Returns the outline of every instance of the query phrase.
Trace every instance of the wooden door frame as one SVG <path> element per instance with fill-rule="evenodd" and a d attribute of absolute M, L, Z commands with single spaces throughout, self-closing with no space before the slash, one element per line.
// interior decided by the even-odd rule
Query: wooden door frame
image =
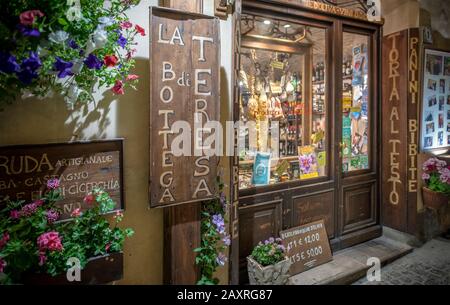
<path fill-rule="evenodd" d="M 321 185 L 329 184 L 334 187 L 335 195 L 334 201 L 335 235 L 331 243 L 333 249 L 337 250 L 381 235 L 380 216 L 380 172 L 379 165 L 381 153 L 381 134 L 379 128 L 373 129 L 374 126 L 381 126 L 379 111 L 381 106 L 380 94 L 381 76 L 381 65 L 380 61 L 381 49 L 381 24 L 340 16 L 325 12 L 308 9 L 298 4 L 265 0 L 260 1 L 242 0 L 242 12 L 252 14 L 290 21 L 299 22 L 321 27 L 328 25 L 326 38 L 328 46 L 333 46 L 331 54 L 327 55 L 327 61 L 328 67 L 326 73 L 329 80 L 327 87 L 327 113 L 328 145 L 327 152 L 332 152 L 328 159 L 328 176 L 310 181 L 295 181 L 284 184 L 256 188 L 245 190 L 239 190 L 238 180 L 239 160 L 235 155 L 233 159 L 232 172 L 234 193 L 232 193 L 233 203 L 233 209 L 237 218 L 234 223 L 239 223 L 238 215 L 239 201 L 254 197 L 261 198 L 252 201 L 256 203 L 269 193 L 279 192 L 281 197 L 284 190 L 291 190 L 309 188 L 313 189 Z M 375 172 L 376 186 L 374 191 L 377 195 L 375 204 L 377 225 L 367 229 L 342 237 L 339 231 L 341 225 L 339 216 L 343 205 L 343 186 L 342 165 L 339 158 L 340 142 L 342 135 L 342 128 L 338 128 L 342 124 L 333 124 L 337 119 L 342 121 L 342 103 L 331 103 L 340 99 L 342 95 L 342 40 L 344 27 L 351 27 L 374 33 L 371 40 L 371 65 L 376 71 L 377 77 L 370 78 L 371 86 L 371 96 L 373 117 L 371 121 L 372 129 L 377 132 L 372 135 L 371 159 L 372 168 Z M 235 235 L 231 248 L 231 254 L 230 283 L 237 284 L 239 276 L 239 236 Z M 239 68 L 239 60 L 234 59 L 234 76 L 233 83 L 235 87 L 233 117 L 236 122 L 239 118 L 239 93 L 237 83 Z M 240 39 L 235 36 L 234 41 L 238 47 Z M 283 214 L 283 222 L 289 222 L 287 217 Z M 234 25 L 239 27 L 239 19 Z M 241 12 L 239 7 L 239 18 Z M 240 34 L 239 30 L 234 32 Z M 288 208 L 292 210 L 292 205 Z"/>

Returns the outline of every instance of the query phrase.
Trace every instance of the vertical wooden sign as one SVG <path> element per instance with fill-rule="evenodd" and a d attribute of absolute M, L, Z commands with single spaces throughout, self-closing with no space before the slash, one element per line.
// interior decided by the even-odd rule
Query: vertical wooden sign
<path fill-rule="evenodd" d="M 383 218 L 384 224 L 401 231 L 405 231 L 407 222 L 407 206 L 406 201 L 407 179 L 407 156 L 406 152 L 407 148 L 407 79 L 408 69 L 407 54 L 408 40 L 407 42 L 408 32 L 406 29 L 405 31 L 394 33 L 383 38 L 382 75 L 383 94 L 382 103 L 382 132 L 383 150 L 382 159 L 383 168 L 382 173 L 382 180 Z"/>
<path fill-rule="evenodd" d="M 407 106 L 408 126 L 407 144 L 408 142 L 407 155 L 407 199 L 408 209 L 407 232 L 413 235 L 416 231 L 417 214 L 418 178 L 418 163 L 419 141 L 419 124 L 420 78 L 419 74 L 420 52 L 420 31 L 417 27 L 409 30 L 408 43 L 408 102 Z"/>
<path fill-rule="evenodd" d="M 383 38 L 383 100 L 382 104 L 383 126 L 383 153 L 382 157 L 383 169 L 383 182 L 382 186 L 383 206 L 383 224 L 401 231 L 415 234 L 417 207 L 418 166 L 419 132 L 418 114 L 419 108 L 419 66 L 420 38 L 419 29 L 414 28 L 391 34 Z"/>
<path fill-rule="evenodd" d="M 211 156 L 205 153 L 205 148 L 215 149 L 220 147 L 220 140 L 207 143 L 217 130 L 213 130 L 205 125 L 215 121 L 219 122 L 220 99 L 219 92 L 220 53 L 219 22 L 218 18 L 166 8 L 150 7 L 150 55 L 151 93 L 150 116 L 150 193 L 151 207 L 169 206 L 202 201 L 216 196 L 216 176 L 218 159 L 217 155 Z M 174 149 L 182 150 L 182 155 L 175 153 Z M 182 141 L 182 137 L 187 135 L 187 141 Z"/>

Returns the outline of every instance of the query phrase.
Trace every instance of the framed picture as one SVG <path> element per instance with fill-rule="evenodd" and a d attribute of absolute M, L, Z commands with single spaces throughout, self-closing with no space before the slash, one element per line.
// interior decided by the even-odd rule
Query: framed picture
<path fill-rule="evenodd" d="M 422 93 L 421 128 L 421 148 L 426 151 L 446 148 L 450 147 L 450 56 L 450 52 L 428 48 L 424 52 L 424 57 Z"/>

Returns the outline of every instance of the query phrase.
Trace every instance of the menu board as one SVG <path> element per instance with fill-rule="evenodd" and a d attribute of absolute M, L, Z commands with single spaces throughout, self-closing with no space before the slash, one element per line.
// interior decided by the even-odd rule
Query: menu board
<path fill-rule="evenodd" d="M 294 275 L 308 270 L 328 262 L 332 260 L 332 255 L 325 227 L 324 220 L 318 221 L 284 231 L 280 232 L 280 236 L 287 251 L 287 256 L 290 260 L 292 264 L 290 268 L 290 274 Z"/>
<path fill-rule="evenodd" d="M 61 209 L 61 219 L 68 219 L 73 211 L 79 208 L 83 211 L 91 207 L 83 200 L 86 195 L 95 188 L 100 188 L 108 192 L 111 197 L 116 203 L 114 210 L 119 210 L 123 208 L 123 168 L 122 164 L 123 156 L 123 140 L 110 140 L 86 142 L 59 143 L 35 145 L 24 145 L 0 147 L 0 210 L 8 200 L 23 200 L 27 202 L 41 198 L 46 190 L 46 184 L 49 179 L 58 179 L 60 183 L 60 190 L 63 199 L 57 202 L 57 207 Z"/>
<path fill-rule="evenodd" d="M 423 83 L 422 116 L 422 127 L 421 145 L 422 149 L 427 150 L 446 147 L 450 146 L 450 53 L 429 49 L 425 49 L 425 59 Z"/>

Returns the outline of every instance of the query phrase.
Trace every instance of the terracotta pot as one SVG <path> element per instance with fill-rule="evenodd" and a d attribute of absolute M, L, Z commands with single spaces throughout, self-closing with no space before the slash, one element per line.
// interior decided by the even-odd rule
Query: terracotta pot
<path fill-rule="evenodd" d="M 33 273 L 23 275 L 22 283 L 28 285 L 91 285 L 106 284 L 123 278 L 123 252 L 113 253 L 104 256 L 94 257 L 89 259 L 84 269 L 81 270 L 81 281 L 79 282 L 75 281 L 71 282 L 68 281 L 65 273 L 53 277 L 47 274 Z"/>
<path fill-rule="evenodd" d="M 289 271 L 291 264 L 290 260 L 288 258 L 274 265 L 263 267 L 251 257 L 247 257 L 248 266 L 248 270 L 249 280 L 251 285 L 285 285 L 290 277 Z"/>
<path fill-rule="evenodd" d="M 424 206 L 430 208 L 437 210 L 438 210 L 445 206 L 449 203 L 449 199 L 446 195 L 441 193 L 435 192 L 423 186 L 422 190 L 422 194 Z"/>

